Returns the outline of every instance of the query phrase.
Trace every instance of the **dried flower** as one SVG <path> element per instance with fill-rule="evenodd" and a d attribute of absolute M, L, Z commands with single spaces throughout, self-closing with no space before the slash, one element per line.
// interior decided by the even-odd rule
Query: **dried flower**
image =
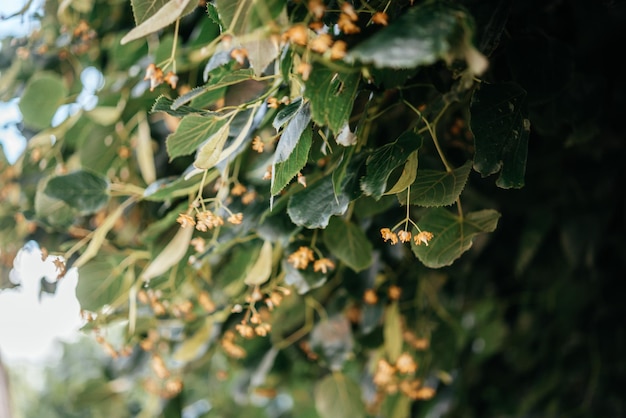
<path fill-rule="evenodd" d="M 273 108 L 274 109 L 278 108 L 280 104 L 277 98 L 275 97 L 269 97 L 267 100 L 268 106 L 269 108 Z"/>
<path fill-rule="evenodd" d="M 238 48 L 231 50 L 230 57 L 234 59 L 241 65 L 243 65 L 248 55 L 247 50 L 244 48 Z"/>
<path fill-rule="evenodd" d="M 355 34 L 360 32 L 360 29 L 347 14 L 342 13 L 339 17 L 337 24 L 340 30 L 345 34 Z"/>
<path fill-rule="evenodd" d="M 321 259 L 314 261 L 313 266 L 314 271 L 316 272 L 320 272 L 324 274 L 325 274 L 330 270 L 334 269 L 335 265 L 333 261 L 327 258 L 321 258 Z"/>
<path fill-rule="evenodd" d="M 254 329 L 249 325 L 245 323 L 240 323 L 235 326 L 235 328 L 240 335 L 245 338 L 252 338 L 254 335 Z"/>
<path fill-rule="evenodd" d="M 163 379 L 168 378 L 170 374 L 166 367 L 165 363 L 161 356 L 157 354 L 154 354 L 151 360 L 151 367 L 153 371 L 154 371 L 158 378 Z"/>
<path fill-rule="evenodd" d="M 377 295 L 375 290 L 370 288 L 365 290 L 363 297 L 363 299 L 366 304 L 372 305 L 377 303 L 378 301 L 378 295 Z"/>
<path fill-rule="evenodd" d="M 262 180 L 270 180 L 272 175 L 272 167 L 271 165 L 267 167 L 265 172 L 262 178 Z"/>
<path fill-rule="evenodd" d="M 412 397 L 414 399 L 425 400 L 432 399 L 436 393 L 435 389 L 428 387 L 421 387 L 423 388 L 418 389 Z"/>
<path fill-rule="evenodd" d="M 399 241 L 404 243 L 405 242 L 410 242 L 411 238 L 411 233 L 410 231 L 402 230 L 397 233 L 397 234 Z"/>
<path fill-rule="evenodd" d="M 152 62 L 146 69 L 146 73 L 143 80 L 150 80 L 150 91 L 153 91 L 156 86 L 160 85 L 164 80 L 163 71 Z"/>
<path fill-rule="evenodd" d="M 297 65 L 296 69 L 296 73 L 301 74 L 304 81 L 308 80 L 309 77 L 312 70 L 312 68 L 311 64 L 304 62 L 302 62 Z"/>
<path fill-rule="evenodd" d="M 188 214 L 180 213 L 176 221 L 180 224 L 182 228 L 185 228 L 189 226 L 193 226 L 195 225 L 195 221 L 193 217 Z"/>
<path fill-rule="evenodd" d="M 353 4 L 347 3 L 349 2 L 345 2 L 341 5 L 341 9 L 342 13 L 349 17 L 351 21 L 356 21 L 358 20 L 358 16 L 355 11 L 352 5 Z"/>
<path fill-rule="evenodd" d="M 388 25 L 388 15 L 384 12 L 377 12 L 371 17 L 372 22 L 379 25 L 386 26 Z"/>
<path fill-rule="evenodd" d="M 268 323 L 263 323 L 254 328 L 256 335 L 261 336 L 266 336 L 271 330 L 271 325 Z"/>
<path fill-rule="evenodd" d="M 405 352 L 400 355 L 396 361 L 396 367 L 400 373 L 407 374 L 414 373 L 417 369 L 417 364 L 411 356 L 411 355 Z"/>
<path fill-rule="evenodd" d="M 257 195 L 256 191 L 253 190 L 246 193 L 242 196 L 241 200 L 244 205 L 247 205 L 253 202 L 255 199 Z"/>
<path fill-rule="evenodd" d="M 388 295 L 391 300 L 399 300 L 401 296 L 402 290 L 399 286 L 393 285 L 391 285 L 388 290 Z"/>
<path fill-rule="evenodd" d="M 377 386 L 382 387 L 386 386 L 392 383 L 394 375 L 396 371 L 394 367 L 388 363 L 385 359 L 380 359 L 377 364 L 376 370 L 373 377 L 373 381 Z"/>
<path fill-rule="evenodd" d="M 414 238 L 415 244 L 418 245 L 424 244 L 427 246 L 429 245 L 429 241 L 435 236 L 430 232 L 426 231 L 422 231 L 415 235 Z"/>
<path fill-rule="evenodd" d="M 297 175 L 297 182 L 302 185 L 302 186 L 306 188 L 307 187 L 306 178 L 306 177 L 299 172 Z"/>
<path fill-rule="evenodd" d="M 216 227 L 220 226 L 224 224 L 223 218 L 214 214 L 213 212 L 209 211 L 204 211 L 196 214 L 197 222 L 196 229 L 205 232 L 209 229 L 212 229 Z"/>
<path fill-rule="evenodd" d="M 300 246 L 298 250 L 288 256 L 287 262 L 297 269 L 306 269 L 310 261 L 314 261 L 314 256 L 313 251 L 309 248 L 304 246 Z"/>
<path fill-rule="evenodd" d="M 326 6 L 324 4 L 321 0 L 309 0 L 308 4 L 308 8 L 311 14 L 318 20 L 322 18 L 326 10 Z"/>
<path fill-rule="evenodd" d="M 203 238 L 199 237 L 194 237 L 190 242 L 190 243 L 193 247 L 195 251 L 201 253 L 205 251 L 206 247 L 206 242 Z"/>
<path fill-rule="evenodd" d="M 237 213 L 235 214 L 231 214 L 227 219 L 228 222 L 234 225 L 238 225 L 242 223 L 243 217 L 243 213 Z"/>
<path fill-rule="evenodd" d="M 283 39 L 287 40 L 291 42 L 302 46 L 306 46 L 308 42 L 308 35 L 306 26 L 301 24 L 297 24 L 288 29 L 283 35 Z"/>
<path fill-rule="evenodd" d="M 392 245 L 393 245 L 397 244 L 398 240 L 398 239 L 397 235 L 388 228 L 382 228 L 380 231 L 383 238 L 385 242 L 389 240 L 390 240 Z"/>
<path fill-rule="evenodd" d="M 252 142 L 252 149 L 257 152 L 261 154 L 264 150 L 265 143 L 261 140 L 261 139 L 259 135 L 255 136 Z M 275 106 L 278 107 L 278 105 Z"/>
<path fill-rule="evenodd" d="M 309 43 L 310 48 L 314 51 L 322 54 L 328 50 L 332 46 L 333 42 L 331 35 L 327 34 L 321 34 L 318 36 Z"/>
<path fill-rule="evenodd" d="M 338 40 L 332 46 L 330 50 L 330 56 L 331 60 L 335 60 L 344 58 L 346 54 L 347 49 L 347 45 L 346 41 Z"/>
<path fill-rule="evenodd" d="M 179 78 L 174 72 L 170 71 L 165 75 L 164 80 L 167 84 L 169 84 L 172 89 L 176 89 L 177 84 L 179 80 Z"/>

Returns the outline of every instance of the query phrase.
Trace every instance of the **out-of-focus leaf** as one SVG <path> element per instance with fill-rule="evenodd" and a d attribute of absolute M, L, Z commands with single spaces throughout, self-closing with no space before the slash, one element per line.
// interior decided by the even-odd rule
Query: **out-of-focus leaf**
<path fill-rule="evenodd" d="M 107 179 L 91 172 L 81 170 L 72 173 L 51 178 L 47 183 L 44 192 L 49 196 L 61 200 L 82 214 L 87 214 L 94 213 L 105 205 L 109 199 Z"/>
<path fill-rule="evenodd" d="M 216 0 L 216 9 L 221 20 L 229 32 L 239 35 L 247 34 L 264 25 L 268 25 L 274 18 L 280 14 L 286 4 L 286 0 L 266 0 L 262 1 L 250 0 L 240 0 L 236 1 L 226 0 Z"/>
<path fill-rule="evenodd" d="M 210 136 L 206 142 L 199 149 L 195 160 L 193 164 L 197 169 L 208 169 L 214 167 L 218 162 L 220 158 L 220 155 L 228 138 L 230 129 L 230 125 L 227 123 L 221 126 L 215 133 Z"/>
<path fill-rule="evenodd" d="M 211 316 L 205 318 L 204 322 L 200 328 L 190 337 L 186 339 L 177 347 L 172 356 L 176 362 L 187 363 L 196 359 L 204 354 L 210 343 L 210 339 L 214 324 L 214 318 Z"/>
<path fill-rule="evenodd" d="M 361 398 L 361 391 L 359 385 L 342 373 L 336 372 L 327 376 L 316 384 L 314 394 L 316 408 L 321 418 L 356 418 L 365 417 L 364 403 Z"/>
<path fill-rule="evenodd" d="M 331 217 L 328 227 L 324 231 L 323 238 L 325 244 L 334 256 L 356 272 L 363 270 L 371 265 L 372 261 L 372 245 L 365 234 L 362 228 L 352 223 L 336 217 Z"/>
<path fill-rule="evenodd" d="M 172 109 L 174 101 L 167 97 L 160 95 L 154 103 L 149 113 L 164 112 L 172 116 L 181 118 L 190 114 L 195 114 L 206 113 L 201 109 L 197 109 L 193 107 L 189 106 L 182 105 L 177 107 L 175 111 Z"/>
<path fill-rule="evenodd" d="M 348 197 L 343 194 L 335 197 L 332 181 L 332 176 L 329 175 L 314 183 L 303 190 L 292 195 L 288 203 L 288 207 L 287 211 L 292 221 L 297 225 L 303 226 L 310 229 L 317 228 L 325 228 L 328 224 L 330 217 L 334 215 L 342 215 L 347 209 L 349 202 Z"/>
<path fill-rule="evenodd" d="M 150 184 L 156 181 L 156 171 L 153 148 L 153 143 L 151 135 L 150 128 L 147 118 L 145 114 L 140 119 L 137 130 L 136 143 L 136 149 L 135 147 L 137 162 L 143 179 L 146 184 Z"/>
<path fill-rule="evenodd" d="M 137 26 L 124 36 L 120 41 L 122 45 L 150 34 L 162 29 L 173 23 L 182 16 L 191 12 L 198 4 L 190 0 L 170 0 L 166 2 L 162 0 L 131 0 L 134 15 Z"/>
<path fill-rule="evenodd" d="M 283 261 L 282 265 L 282 269 L 285 273 L 285 277 L 284 280 L 286 284 L 295 288 L 298 294 L 305 294 L 311 290 L 318 288 L 324 284 L 327 280 L 327 276 L 321 273 L 308 270 L 303 270 L 297 269 L 287 262 Z"/>
<path fill-rule="evenodd" d="M 256 77 L 261 76 L 270 63 L 278 57 L 280 50 L 277 43 L 272 38 L 259 36 L 245 42 L 241 45 L 245 48 L 248 54 L 248 59 Z"/>
<path fill-rule="evenodd" d="M 271 187 L 271 192 L 274 196 L 279 193 L 302 169 L 306 165 L 312 142 L 312 129 L 305 129 L 303 132 L 294 149 L 286 160 L 274 166 Z"/>
<path fill-rule="evenodd" d="M 471 128 L 475 138 L 474 169 L 483 175 L 487 176 L 502 170 L 496 184 L 503 188 L 523 188 L 528 148 L 528 141 L 530 130 L 530 123 L 525 117 L 526 93 L 521 87 L 514 83 L 500 83 L 498 84 L 483 84 L 475 91 L 470 105 L 471 117 Z"/>
<path fill-rule="evenodd" d="M 244 280 L 244 283 L 250 286 L 258 286 L 266 282 L 270 277 L 272 270 L 272 245 L 270 241 L 264 241 L 257 259 L 248 272 Z"/>
<path fill-rule="evenodd" d="M 376 199 L 380 199 L 385 192 L 388 179 L 394 169 L 405 163 L 410 155 L 422 146 L 422 137 L 412 131 L 406 131 L 398 138 L 394 142 L 385 145 L 376 150 L 367 160 L 367 168 L 365 176 L 361 180 L 361 188 L 366 195 L 372 196 Z"/>
<path fill-rule="evenodd" d="M 226 125 L 227 119 L 211 115 L 211 116 L 188 115 L 182 119 L 175 132 L 169 135 L 166 140 L 166 145 L 170 161 L 180 156 L 192 154 L 205 141 L 209 138 L 215 135 Z"/>
<path fill-rule="evenodd" d="M 411 406 L 412 400 L 407 396 L 401 392 L 400 392 L 386 396 L 382 404 L 381 409 L 381 416 L 388 418 L 411 418 Z"/>
<path fill-rule="evenodd" d="M 163 249 L 150 263 L 140 275 L 140 280 L 147 281 L 164 273 L 170 268 L 179 262 L 186 254 L 194 231 L 193 227 L 188 226 L 184 228 L 180 227 L 172 239 Z"/>
<path fill-rule="evenodd" d="M 432 1 L 427 1 L 410 8 L 396 20 L 349 51 L 345 58 L 347 62 L 359 61 L 363 63 L 370 63 L 377 67 L 406 68 L 413 68 L 418 66 L 429 65 L 441 60 L 451 63 L 454 58 L 465 56 L 466 49 L 471 47 L 467 42 L 473 35 L 470 29 L 473 25 L 471 17 L 464 9 L 450 2 Z"/>
<path fill-rule="evenodd" d="M 462 166 L 450 172 L 433 170 L 420 170 L 415 181 L 411 186 L 409 200 L 411 204 L 427 207 L 442 206 L 447 206 L 453 204 L 462 192 L 472 167 L 472 161 L 468 161 Z M 406 190 L 399 197 L 400 204 L 406 204 Z"/>
<path fill-rule="evenodd" d="M 277 130 L 278 130 L 284 125 L 288 122 L 297 114 L 298 114 L 304 103 L 304 101 L 300 98 L 293 100 L 288 104 L 277 112 L 276 116 L 272 122 L 272 126 Z"/>
<path fill-rule="evenodd" d="M 306 87 L 303 95 L 310 101 L 311 105 L 312 118 L 318 124 L 323 126 L 326 125 L 337 135 L 348 121 L 352 110 L 360 78 L 360 73 L 341 73 L 335 72 L 321 64 L 314 64 L 309 78 L 306 82 Z"/>
<path fill-rule="evenodd" d="M 311 333 L 310 338 L 310 345 L 312 349 L 317 351 L 321 350 L 327 363 L 329 368 L 333 371 L 339 371 L 352 354 L 354 346 L 354 342 L 351 330 L 351 325 L 345 315 L 335 315 L 325 320 L 323 320 L 316 324 Z"/>
<path fill-rule="evenodd" d="M 109 305 L 125 293 L 129 291 L 131 283 L 126 283 L 123 277 L 123 272 L 118 268 L 119 264 L 122 260 L 122 256 L 106 256 L 102 255 L 88 263 L 78 268 L 78 284 L 76 290 L 76 295 L 80 303 L 82 309 L 94 312 L 99 311 L 104 305 Z"/>
<path fill-rule="evenodd" d="M 186 180 L 184 177 L 166 177 L 158 180 L 150 184 L 144 191 L 144 199 L 154 201 L 163 201 L 176 198 L 177 197 L 186 196 L 195 191 L 197 191 L 198 185 L 200 181 L 196 176 Z"/>
<path fill-rule="evenodd" d="M 45 71 L 34 74 L 29 80 L 26 85 L 19 101 L 19 107 L 23 117 L 23 121 L 25 125 L 35 129 L 43 129 L 49 127 L 53 117 L 61 104 L 63 104 L 68 92 L 64 82 L 60 76 L 54 73 Z"/>
<path fill-rule="evenodd" d="M 438 268 L 450 265 L 472 246 L 473 237 L 479 233 L 494 232 L 501 214 L 494 210 L 483 210 L 467 214 L 462 218 L 443 208 L 432 208 L 418 222 L 422 231 L 432 232 L 433 237 L 428 246 L 424 244 L 417 246 L 413 240 L 411 246 L 414 253 L 427 267 Z M 417 230 L 413 230 L 413 235 L 418 234 Z"/>
<path fill-rule="evenodd" d="M 386 308 L 385 313 L 383 330 L 384 338 L 384 345 L 388 360 L 393 363 L 395 362 L 402 352 L 403 341 L 402 330 L 402 317 L 399 310 L 398 302 L 396 300 Z"/>

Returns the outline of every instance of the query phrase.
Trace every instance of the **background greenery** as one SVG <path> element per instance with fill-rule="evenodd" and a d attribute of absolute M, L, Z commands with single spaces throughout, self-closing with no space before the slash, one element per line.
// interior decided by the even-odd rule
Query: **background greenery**
<path fill-rule="evenodd" d="M 28 149 L 14 166 L 1 158 L 0 240 L 5 288 L 13 254 L 30 238 L 79 269 L 78 298 L 92 320 L 84 329 L 95 344 L 67 345 L 60 365 L 46 371 L 41 391 L 24 387 L 15 404 L 25 417 L 175 416 L 379 417 L 625 417 L 623 394 L 626 340 L 621 284 L 625 277 L 624 88 L 621 40 L 626 14 L 624 2 L 568 1 L 355 2 L 357 34 L 345 23 L 333 33 L 333 42 L 346 41 L 348 54 L 336 60 L 312 50 L 313 31 L 299 44 L 293 25 L 317 21 L 310 3 L 290 1 L 196 3 L 192 2 L 75 0 L 46 2 L 39 31 L 24 39 L 4 39 L 0 53 L 0 93 L 3 101 L 20 96 L 21 130 L 29 139 Z M 175 223 L 201 191 L 219 215 L 220 203 L 243 215 L 243 222 L 201 232 Z M 410 219 L 435 234 L 430 246 L 384 242 L 379 231 L 405 219 L 406 199 L 411 199 Z M 272 325 L 270 335 L 245 338 L 240 326 L 250 303 L 260 309 L 267 297 L 283 299 L 262 321 Z M 296 269 L 287 259 L 301 246 L 313 247 L 336 265 L 327 273 Z M 407 352 L 418 370 L 394 373 L 392 378 L 416 383 L 414 387 L 382 385 L 379 359 L 394 363 Z M 175 88 L 163 82 L 152 90 L 144 77 L 151 62 L 175 71 L 179 78 Z M 91 66 L 101 73 L 96 106 L 86 104 L 82 72 Z M 330 1 L 321 20 L 329 26 L 341 19 L 341 2 Z M 256 192 L 254 203 L 244 204 L 232 188 L 239 183 Z M 221 148 L 240 137 L 244 144 L 216 165 Z M 343 147 L 341 129 L 348 120 L 357 144 Z M 55 127 L 50 126 L 60 104 L 74 114 Z M 369 23 L 375 11 L 386 10 L 389 26 Z M 269 149 L 260 154 L 249 147 L 257 134 Z M 192 235 L 206 240 L 207 252 L 189 246 Z M 208 174 L 184 179 L 185 172 L 195 164 Z M 248 59 L 238 64 L 231 48 L 247 49 Z M 268 164 L 274 167 L 275 180 L 262 180 Z M 486 71 L 478 71 L 481 53 L 490 61 Z M 146 21 L 147 32 L 128 39 Z M 306 188 L 295 179 L 298 171 L 306 176 Z M 437 144 L 451 167 L 443 167 Z M 14 382 L 26 378 L 13 370 Z"/>

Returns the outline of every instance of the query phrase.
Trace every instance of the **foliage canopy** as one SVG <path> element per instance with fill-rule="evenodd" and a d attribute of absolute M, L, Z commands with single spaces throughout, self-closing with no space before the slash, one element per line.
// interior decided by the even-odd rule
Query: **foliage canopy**
<path fill-rule="evenodd" d="M 568 24 L 550 26 L 560 12 L 529 1 L 514 7 L 510 1 L 452 1 L 218 0 L 198 3 L 193 0 L 46 0 L 38 29 L 25 39 L 4 39 L 0 59 L 0 98 L 18 97 L 28 147 L 14 165 L 2 157 L 0 220 L 2 257 L 9 260 L 27 239 L 35 239 L 66 262 L 59 266 L 59 281 L 70 267 L 79 269 L 77 294 L 87 321 L 85 328 L 112 358 L 104 371 L 74 387 L 76 399 L 63 416 L 84 416 L 84 407 L 106 410 L 108 416 L 202 416 L 262 413 L 269 417 L 426 417 L 443 408 L 452 416 L 523 416 L 598 411 L 611 415 L 624 411 L 601 357 L 612 358 L 626 343 L 624 331 L 618 331 L 615 349 L 605 347 L 607 335 L 601 332 L 580 340 L 603 316 L 590 318 L 582 330 L 572 326 L 607 295 L 613 268 L 624 273 L 623 242 L 616 239 L 619 208 L 610 198 L 624 195 L 616 176 L 620 165 L 601 162 L 624 154 L 611 113 L 588 108 L 589 93 L 580 83 L 602 90 L 602 72 L 584 61 L 586 50 L 577 51 L 565 43 Z M 616 32 L 624 11 L 582 2 L 559 6 L 577 17 L 584 11 Z M 499 374 L 504 368 L 519 380 L 520 388 Z M 565 342 L 563 362 L 551 346 Z M 119 381 L 129 382 L 132 391 L 119 390 Z M 589 184 L 596 173 L 602 174 L 602 184 Z M 593 396 L 603 390 L 604 402 Z"/>

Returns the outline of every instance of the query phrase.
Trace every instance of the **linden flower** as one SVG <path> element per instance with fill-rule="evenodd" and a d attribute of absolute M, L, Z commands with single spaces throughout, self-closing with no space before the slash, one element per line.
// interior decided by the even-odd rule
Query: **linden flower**
<path fill-rule="evenodd" d="M 326 10 L 326 8 L 324 4 L 321 0 L 309 0 L 308 4 L 308 8 L 311 14 L 317 19 L 321 19 L 323 16 Z"/>
<path fill-rule="evenodd" d="M 402 353 L 396 361 L 396 366 L 399 372 L 405 374 L 414 373 L 417 369 L 417 364 L 411 356 L 410 354 L 406 353 Z"/>
<path fill-rule="evenodd" d="M 421 231 L 415 236 L 414 237 L 415 244 L 418 245 L 424 244 L 427 246 L 429 245 L 429 241 L 435 236 L 430 232 L 426 231 Z"/>
<path fill-rule="evenodd" d="M 321 34 L 309 43 L 310 48 L 314 51 L 322 54 L 328 50 L 331 46 L 333 42 L 331 35 L 327 34 Z"/>
<path fill-rule="evenodd" d="M 372 22 L 379 25 L 386 26 L 388 25 L 388 15 L 384 12 L 376 12 L 372 17 Z"/>
<path fill-rule="evenodd" d="M 352 19 L 346 14 L 342 13 L 339 17 L 337 24 L 340 30 L 345 34 L 355 34 L 360 32 L 360 28 L 354 24 Z"/>
<path fill-rule="evenodd" d="M 236 61 L 241 65 L 243 65 L 248 55 L 247 50 L 244 48 L 240 48 L 238 49 L 233 49 L 230 54 L 230 57 L 234 59 Z"/>
<path fill-rule="evenodd" d="M 299 24 L 291 27 L 283 34 L 283 38 L 301 46 L 306 46 L 308 40 L 308 36 L 307 29 L 303 24 Z"/>
<path fill-rule="evenodd" d="M 378 386 L 385 386 L 392 383 L 395 372 L 395 368 L 391 365 L 384 359 L 380 359 L 377 364 L 376 371 L 373 378 L 373 382 Z"/>
<path fill-rule="evenodd" d="M 231 190 L 231 194 L 234 196 L 240 196 L 244 194 L 247 190 L 247 189 L 243 184 L 239 183 L 238 183 L 234 185 Z"/>
<path fill-rule="evenodd" d="M 358 20 L 358 16 L 355 11 L 353 7 L 350 3 L 346 2 L 345 2 L 341 5 L 341 9 L 342 13 L 346 14 L 352 21 L 356 21 Z"/>
<path fill-rule="evenodd" d="M 382 228 L 380 231 L 383 238 L 385 242 L 389 240 L 390 240 L 392 245 L 393 245 L 397 244 L 398 240 L 398 239 L 397 235 L 388 228 Z"/>
<path fill-rule="evenodd" d="M 312 68 L 311 64 L 304 62 L 300 62 L 296 68 L 296 73 L 301 74 L 304 81 L 307 81 L 309 77 L 312 70 Z"/>
<path fill-rule="evenodd" d="M 404 243 L 406 242 L 410 242 L 411 238 L 411 233 L 410 231 L 402 230 L 397 233 L 397 234 L 399 241 Z"/>
<path fill-rule="evenodd" d="M 314 261 L 314 256 L 313 251 L 309 248 L 304 246 L 300 246 L 298 250 L 288 256 L 287 262 L 297 269 L 306 269 L 310 261 Z"/>
<path fill-rule="evenodd" d="M 227 220 L 230 223 L 234 225 L 238 225 L 242 223 L 243 218 L 243 214 L 241 213 L 237 213 L 229 216 Z"/>
<path fill-rule="evenodd" d="M 197 221 L 196 229 L 205 232 L 210 229 L 220 226 L 224 224 L 223 218 L 214 214 L 210 211 L 205 211 L 203 212 L 197 213 L 196 217 L 198 222 Z"/>
<path fill-rule="evenodd" d="M 174 72 L 170 71 L 165 75 L 164 80 L 165 82 L 170 85 L 171 88 L 174 89 L 176 88 L 179 78 Z"/>
<path fill-rule="evenodd" d="M 332 45 L 332 46 L 330 50 L 330 56 L 331 60 L 335 60 L 344 58 L 346 54 L 347 47 L 347 43 L 345 41 L 339 40 Z"/>
<path fill-rule="evenodd" d="M 265 143 L 264 145 L 264 143 L 259 136 L 255 136 L 252 142 L 252 149 L 257 152 L 261 154 L 264 150 Z"/>
<path fill-rule="evenodd" d="M 330 259 L 326 258 L 321 258 L 321 259 L 314 261 L 313 266 L 315 272 L 321 272 L 325 274 L 330 270 L 334 269 L 335 265 Z"/>
<path fill-rule="evenodd" d="M 164 81 L 163 71 L 159 68 L 152 62 L 146 69 L 146 73 L 143 80 L 150 80 L 150 91 L 152 91 L 159 85 Z"/>
<path fill-rule="evenodd" d="M 180 213 L 176 221 L 180 224 L 182 228 L 185 228 L 189 226 L 195 226 L 195 221 L 194 219 L 191 215 Z"/>

